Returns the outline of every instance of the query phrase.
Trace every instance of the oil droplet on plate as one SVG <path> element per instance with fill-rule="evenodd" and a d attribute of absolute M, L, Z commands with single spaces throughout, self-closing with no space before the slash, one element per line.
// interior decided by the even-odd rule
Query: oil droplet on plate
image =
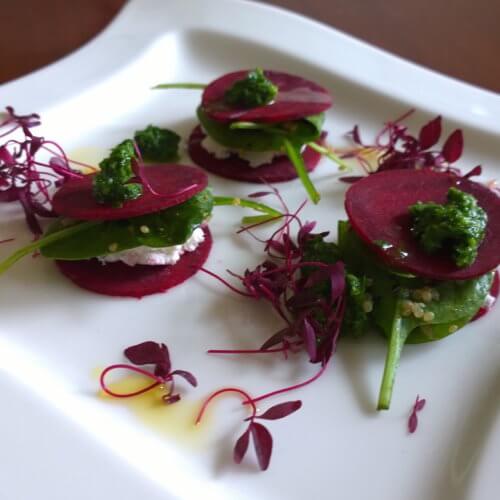
<path fill-rule="evenodd" d="M 209 411 L 205 414 L 201 423 L 195 426 L 196 418 L 203 401 L 192 401 L 183 396 L 181 400 L 172 404 L 163 403 L 162 397 L 166 390 L 158 386 L 145 393 L 129 398 L 116 398 L 109 395 L 100 390 L 97 395 L 108 403 L 126 407 L 130 410 L 142 425 L 166 438 L 171 439 L 180 444 L 193 448 L 198 448 L 206 442 L 211 420 Z M 128 376 L 108 384 L 109 389 L 117 393 L 128 393 L 136 391 L 151 384 L 151 380 L 140 376 Z"/>
<path fill-rule="evenodd" d="M 71 163 L 72 167 L 80 171 L 85 174 L 93 173 L 95 168 L 98 168 L 99 162 L 103 160 L 109 153 L 109 150 L 104 148 L 92 147 L 81 147 L 71 150 L 68 154 L 68 158 L 76 162 L 82 163 L 84 165 L 80 165 L 77 163 Z M 86 165 L 93 168 L 91 169 L 84 166 Z"/>

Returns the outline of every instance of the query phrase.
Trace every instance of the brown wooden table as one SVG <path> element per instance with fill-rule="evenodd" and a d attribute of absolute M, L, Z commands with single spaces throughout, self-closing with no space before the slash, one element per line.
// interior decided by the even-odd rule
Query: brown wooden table
<path fill-rule="evenodd" d="M 265 3 L 279 5 L 314 18 L 401 56 L 454 77 L 500 93 L 500 30 L 498 26 L 500 17 L 500 2 L 488 0 L 366 0 L 259 0 Z M 2 25 L 0 40 L 0 83 L 16 78 L 53 61 L 74 50 L 90 39 L 106 26 L 124 4 L 126 0 L 26 0 L 20 1 L 2 0 L 0 10 Z"/>

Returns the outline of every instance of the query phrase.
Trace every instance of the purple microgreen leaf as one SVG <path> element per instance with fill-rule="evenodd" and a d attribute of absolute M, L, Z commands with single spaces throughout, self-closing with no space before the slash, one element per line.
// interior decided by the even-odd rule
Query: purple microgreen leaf
<path fill-rule="evenodd" d="M 463 149 L 463 135 L 461 130 L 457 129 L 449 136 L 444 145 L 442 150 L 442 154 L 445 160 L 449 163 L 453 163 L 461 157 Z"/>
<path fill-rule="evenodd" d="M 470 171 L 463 175 L 464 178 L 468 178 L 481 175 L 482 171 L 482 167 L 481 165 L 477 165 L 472 169 Z"/>
<path fill-rule="evenodd" d="M 302 403 L 299 399 L 295 401 L 290 401 L 278 404 L 270 408 L 261 415 L 255 418 L 263 419 L 272 420 L 280 419 L 285 417 L 293 413 L 301 408 Z"/>
<path fill-rule="evenodd" d="M 193 374 L 191 372 L 183 370 L 176 370 L 171 372 L 171 375 L 177 375 L 183 378 L 194 387 L 198 386 L 197 380 Z"/>
<path fill-rule="evenodd" d="M 235 463 L 240 464 L 244 457 L 247 451 L 249 443 L 251 423 L 246 430 L 238 439 L 235 445 L 233 454 L 233 458 Z"/>
<path fill-rule="evenodd" d="M 426 124 L 422 127 L 419 133 L 419 141 L 421 149 L 424 150 L 428 149 L 433 146 L 438 142 L 441 135 L 441 116 L 438 116 Z"/>
<path fill-rule="evenodd" d="M 282 342 L 285 335 L 288 330 L 289 329 L 284 329 L 272 335 L 269 339 L 264 342 L 260 348 L 260 350 L 264 351 Z"/>
<path fill-rule="evenodd" d="M 249 427 L 251 432 L 255 450 L 260 469 L 264 471 L 268 469 L 272 453 L 273 441 L 270 432 L 263 425 L 256 422 L 252 422 Z"/>
<path fill-rule="evenodd" d="M 311 362 L 313 362 L 316 360 L 317 352 L 317 347 L 316 334 L 310 322 L 304 317 L 303 324 L 303 334 L 305 345 L 307 351 Z"/>
<path fill-rule="evenodd" d="M 249 198 L 259 198 L 274 194 L 272 191 L 258 191 L 260 192 L 255 192 L 248 195 Z"/>
<path fill-rule="evenodd" d="M 340 177 L 339 180 L 345 183 L 351 184 L 363 179 L 363 176 L 342 176 L 344 177 Z"/>
<path fill-rule="evenodd" d="M 174 394 L 176 395 L 166 395 L 162 397 L 163 402 L 167 404 L 172 404 L 176 403 L 181 400 L 181 396 L 178 394 Z"/>
<path fill-rule="evenodd" d="M 408 420 L 408 429 L 409 433 L 413 433 L 416 431 L 418 424 L 418 417 L 417 413 L 423 409 L 426 403 L 426 399 L 420 399 L 418 395 L 417 396 Z"/>
<path fill-rule="evenodd" d="M 170 371 L 171 366 L 168 349 L 166 345 L 157 343 L 153 341 L 148 341 L 126 348 L 124 353 L 131 363 L 138 365 L 151 364 L 159 365 L 167 368 L 167 371 Z"/>

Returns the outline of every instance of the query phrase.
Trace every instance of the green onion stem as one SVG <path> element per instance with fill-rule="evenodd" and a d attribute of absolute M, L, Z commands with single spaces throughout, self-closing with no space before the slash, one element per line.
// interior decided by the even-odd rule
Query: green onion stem
<path fill-rule="evenodd" d="M 284 138 L 283 142 L 286 152 L 290 160 L 294 166 L 299 177 L 302 182 L 310 199 L 316 204 L 320 201 L 320 195 L 316 189 L 309 176 L 304 162 L 299 149 L 292 144 L 289 140 L 285 139 Z"/>
<path fill-rule="evenodd" d="M 307 143 L 307 146 L 321 154 L 327 157 L 331 160 L 338 165 L 340 170 L 343 171 L 351 170 L 351 168 L 337 155 L 329 148 L 322 146 L 312 140 L 311 142 Z"/>
<path fill-rule="evenodd" d="M 16 251 L 6 259 L 0 263 L 0 275 L 2 274 L 23 257 L 53 242 L 60 240 L 101 223 L 101 221 L 89 221 L 76 224 L 48 235 L 35 241 Z"/>
<path fill-rule="evenodd" d="M 205 89 L 207 85 L 206 84 L 194 83 L 165 83 L 163 84 L 159 84 L 152 87 L 153 90 L 160 89 L 196 89 L 201 90 Z"/>

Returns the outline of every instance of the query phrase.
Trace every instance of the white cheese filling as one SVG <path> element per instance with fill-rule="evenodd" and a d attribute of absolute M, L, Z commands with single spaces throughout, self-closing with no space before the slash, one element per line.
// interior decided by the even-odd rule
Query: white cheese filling
<path fill-rule="evenodd" d="M 272 162 L 276 157 L 283 156 L 283 153 L 274 151 L 256 152 L 231 149 L 224 146 L 218 143 L 207 134 L 206 137 L 202 140 L 201 145 L 206 151 L 214 155 L 218 159 L 225 159 L 229 157 L 233 154 L 248 162 L 249 167 L 256 168 Z"/>
<path fill-rule="evenodd" d="M 113 253 L 98 258 L 101 263 L 111 263 L 120 261 L 130 266 L 141 265 L 172 265 L 176 264 L 184 253 L 194 251 L 205 239 L 205 234 L 202 228 L 198 226 L 184 244 L 167 247 L 156 248 L 145 246 L 141 246 L 131 249 Z"/>

